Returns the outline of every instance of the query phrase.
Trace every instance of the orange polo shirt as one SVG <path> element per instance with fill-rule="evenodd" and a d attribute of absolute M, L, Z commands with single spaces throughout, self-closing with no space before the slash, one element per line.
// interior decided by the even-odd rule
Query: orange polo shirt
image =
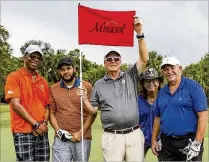
<path fill-rule="evenodd" d="M 5 88 L 5 98 L 7 102 L 10 102 L 11 97 L 12 98 L 20 98 L 20 102 L 32 117 L 39 122 L 44 119 L 45 113 L 45 108 L 49 103 L 49 89 L 47 81 L 41 76 L 37 73 L 35 82 L 32 81 L 32 75 L 28 73 L 25 69 L 26 68 L 22 68 L 12 73 L 11 73 L 7 76 Z M 32 125 L 27 122 L 20 117 L 12 108 L 12 105 L 10 104 L 11 126 L 12 132 L 17 133 L 17 132 L 22 133 L 30 133 L 32 130 Z"/>

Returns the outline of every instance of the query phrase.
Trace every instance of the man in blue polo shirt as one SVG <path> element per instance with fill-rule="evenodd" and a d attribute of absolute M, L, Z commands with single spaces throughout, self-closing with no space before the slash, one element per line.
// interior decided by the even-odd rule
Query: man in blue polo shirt
<path fill-rule="evenodd" d="M 152 150 L 155 155 L 157 155 L 156 148 L 157 150 L 157 142 L 156 142 L 159 131 L 161 131 L 161 135 L 162 147 L 161 156 L 163 161 L 184 161 L 188 160 L 197 161 L 202 161 L 203 147 L 203 140 L 207 124 L 208 112 L 208 106 L 206 96 L 203 89 L 200 84 L 193 80 L 186 78 L 182 76 L 182 66 L 180 66 L 179 60 L 174 57 L 167 57 L 162 61 L 161 68 L 164 75 L 168 82 L 160 91 L 156 103 L 156 108 L 154 124 L 153 128 L 152 141 Z"/>

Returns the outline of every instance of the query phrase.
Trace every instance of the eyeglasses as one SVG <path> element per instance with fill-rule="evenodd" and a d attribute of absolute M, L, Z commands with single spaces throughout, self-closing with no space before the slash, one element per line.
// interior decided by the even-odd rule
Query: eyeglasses
<path fill-rule="evenodd" d="M 106 56 L 105 61 L 112 62 L 114 59 L 115 62 L 120 61 L 121 58 L 119 57 L 107 57 Z"/>
<path fill-rule="evenodd" d="M 159 82 L 158 79 L 145 79 L 144 82 L 148 84 L 154 83 L 154 84 Z"/>
<path fill-rule="evenodd" d="M 43 58 L 41 56 L 33 55 L 29 55 L 29 56 L 32 60 L 37 59 L 38 61 L 42 61 Z"/>

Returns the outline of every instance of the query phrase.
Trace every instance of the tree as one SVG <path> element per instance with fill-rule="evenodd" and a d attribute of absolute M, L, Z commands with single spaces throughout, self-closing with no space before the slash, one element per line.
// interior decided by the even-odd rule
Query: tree
<path fill-rule="evenodd" d="M 209 74 L 209 53 L 206 53 L 202 59 L 201 57 L 201 60 L 195 64 L 191 64 L 185 67 L 185 69 L 183 71 L 184 76 L 185 76 L 194 80 L 195 80 L 201 84 L 205 91 L 208 101 L 209 101 L 209 82 L 208 78 Z"/>
<path fill-rule="evenodd" d="M 2 84 L 0 86 L 0 95 L 1 101 L 4 97 L 4 87 L 6 79 L 6 77 L 10 72 L 14 71 L 20 67 L 21 66 L 21 62 L 20 59 L 16 58 L 17 57 L 12 56 L 12 48 L 10 44 L 9 45 L 8 40 L 10 36 L 9 32 L 2 26 L 0 24 L 0 59 L 1 63 L 0 70 L 0 80 Z"/>

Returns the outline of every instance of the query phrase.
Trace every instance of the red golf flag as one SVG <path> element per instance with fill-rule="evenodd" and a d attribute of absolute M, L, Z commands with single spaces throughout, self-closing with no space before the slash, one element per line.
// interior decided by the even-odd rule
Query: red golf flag
<path fill-rule="evenodd" d="M 94 9 L 80 5 L 78 7 L 78 26 L 79 44 L 89 44 L 100 45 L 121 46 L 133 46 L 133 23 L 134 19 L 133 16 L 135 15 L 135 11 L 109 11 Z"/>

